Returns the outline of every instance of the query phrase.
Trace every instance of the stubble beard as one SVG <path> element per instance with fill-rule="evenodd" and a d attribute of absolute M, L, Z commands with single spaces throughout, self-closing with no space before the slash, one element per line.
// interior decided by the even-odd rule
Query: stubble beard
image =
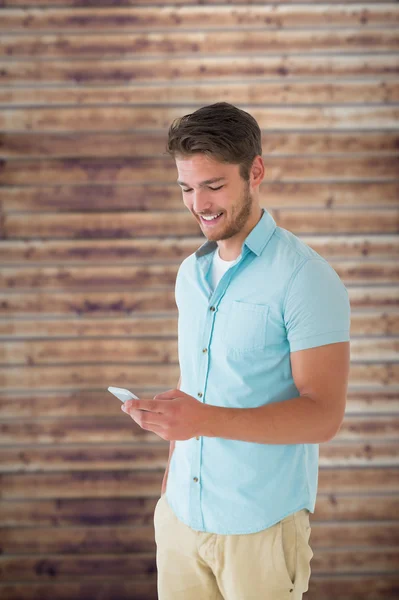
<path fill-rule="evenodd" d="M 232 221 L 227 223 L 221 228 L 213 233 L 212 231 L 205 233 L 206 236 L 209 241 L 219 241 L 228 239 L 238 234 L 245 226 L 251 214 L 253 203 L 253 199 L 250 193 L 249 185 L 249 181 L 246 181 L 242 198 L 239 207 L 238 213 L 235 215 L 233 209 Z M 226 219 L 226 212 L 224 217 Z"/>

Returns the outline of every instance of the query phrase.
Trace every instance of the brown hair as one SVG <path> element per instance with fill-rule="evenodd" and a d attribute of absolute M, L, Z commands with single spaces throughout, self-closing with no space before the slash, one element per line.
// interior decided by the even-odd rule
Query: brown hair
<path fill-rule="evenodd" d="M 194 112 L 174 120 L 168 131 L 168 139 L 166 149 L 167 153 L 173 157 L 188 156 L 198 153 L 203 153 L 221 162 L 239 164 L 239 174 L 245 181 L 249 180 L 251 167 L 255 156 L 262 155 L 261 138 L 261 130 L 255 118 L 248 113 L 226 102 L 219 102 L 214 104 L 202 107 Z"/>

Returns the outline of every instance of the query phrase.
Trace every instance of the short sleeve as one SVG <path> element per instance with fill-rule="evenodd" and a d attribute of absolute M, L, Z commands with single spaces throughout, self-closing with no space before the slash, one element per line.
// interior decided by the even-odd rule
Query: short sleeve
<path fill-rule="evenodd" d="M 284 320 L 291 352 L 333 343 L 345 341 L 350 341 L 350 304 L 348 291 L 336 272 L 327 261 L 319 259 L 308 259 L 293 276 L 289 283 L 284 304 Z"/>

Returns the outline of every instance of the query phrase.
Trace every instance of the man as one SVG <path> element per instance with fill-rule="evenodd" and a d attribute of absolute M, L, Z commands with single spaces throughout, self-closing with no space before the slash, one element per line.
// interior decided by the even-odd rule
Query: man
<path fill-rule="evenodd" d="M 215 103 L 177 120 L 169 129 L 168 152 L 175 158 L 184 204 L 197 221 L 208 240 L 179 266 L 175 290 L 178 309 L 178 351 L 181 375 L 177 388 L 146 400 L 129 400 L 125 409 L 140 426 L 171 441 L 168 466 L 154 516 L 157 557 L 159 600 L 299 600 L 308 588 L 311 558 L 309 513 L 314 512 L 317 492 L 319 444 L 334 438 L 344 418 L 350 359 L 350 305 L 347 289 L 327 261 L 292 233 L 277 226 L 269 212 L 259 206 L 259 188 L 265 172 L 259 127 L 253 116 L 227 103 Z"/>

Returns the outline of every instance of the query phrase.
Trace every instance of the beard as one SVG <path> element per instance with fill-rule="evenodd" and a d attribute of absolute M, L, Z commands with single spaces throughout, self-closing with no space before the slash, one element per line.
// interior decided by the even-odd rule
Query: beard
<path fill-rule="evenodd" d="M 243 194 L 238 204 L 231 209 L 231 215 L 227 216 L 226 211 L 224 214 L 220 226 L 215 227 L 215 231 L 210 230 L 203 233 L 209 241 L 216 241 L 228 239 L 238 234 L 245 226 L 251 214 L 253 203 L 253 197 L 251 196 L 249 182 L 248 180 L 245 183 Z"/>

